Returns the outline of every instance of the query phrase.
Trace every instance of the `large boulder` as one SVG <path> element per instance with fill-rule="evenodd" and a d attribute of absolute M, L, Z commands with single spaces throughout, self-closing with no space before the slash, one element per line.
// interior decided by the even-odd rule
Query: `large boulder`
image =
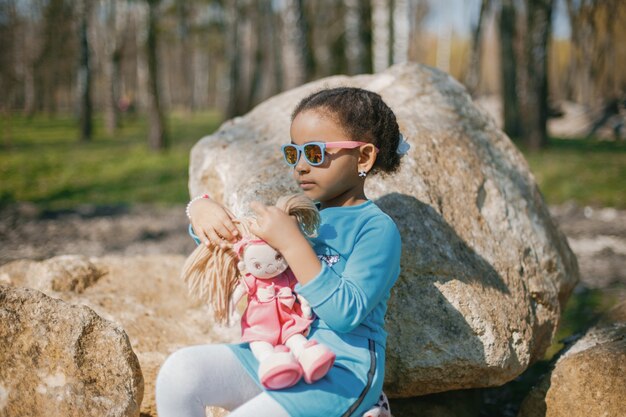
<path fill-rule="evenodd" d="M 281 195 L 298 191 L 287 166 L 282 163 L 279 146 L 289 141 L 290 113 L 302 97 L 323 87 L 354 86 L 376 91 L 395 112 L 402 132 L 411 145 L 400 172 L 393 176 L 368 178 L 366 194 L 395 219 L 403 238 L 402 273 L 393 291 L 387 321 L 389 336 L 385 390 L 391 397 L 405 397 L 465 388 L 500 385 L 516 377 L 543 354 L 551 342 L 563 306 L 579 277 L 576 260 L 564 236 L 555 225 L 526 162 L 520 152 L 489 116 L 475 106 L 463 86 L 442 71 L 416 64 L 402 64 L 375 75 L 336 76 L 316 81 L 273 97 L 258 106 L 246 115 L 226 122 L 215 133 L 198 141 L 191 153 L 189 186 L 191 196 L 207 192 L 240 215 L 249 213 L 248 203 L 254 199 L 272 203 Z"/>
<path fill-rule="evenodd" d="M 0 382 L 0 415 L 15 417 L 48 416 L 53 417 L 83 417 L 87 416 L 138 417 L 144 389 L 142 376 L 137 358 L 132 350 L 127 336 L 120 327 L 100 317 L 87 307 L 72 305 L 47 296 L 37 290 L 0 285 Z"/>

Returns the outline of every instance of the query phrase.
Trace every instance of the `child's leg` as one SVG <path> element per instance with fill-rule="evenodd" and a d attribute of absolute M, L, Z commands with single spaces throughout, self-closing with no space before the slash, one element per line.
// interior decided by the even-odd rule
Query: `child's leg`
<path fill-rule="evenodd" d="M 200 345 L 181 349 L 170 355 L 160 369 L 156 383 L 156 398 L 157 410 L 159 417 L 205 417 L 204 406 L 216 406 L 231 410 L 255 397 L 262 392 L 243 367 L 229 348 L 224 345 Z"/>
<path fill-rule="evenodd" d="M 289 417 L 289 414 L 284 410 L 280 404 L 273 399 L 265 392 L 263 392 L 245 403 L 228 415 L 230 417 Z"/>

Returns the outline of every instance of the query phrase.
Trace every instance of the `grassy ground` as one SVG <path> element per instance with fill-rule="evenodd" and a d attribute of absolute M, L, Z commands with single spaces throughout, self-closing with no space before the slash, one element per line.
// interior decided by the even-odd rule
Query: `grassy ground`
<path fill-rule="evenodd" d="M 97 119 L 95 125 L 95 136 L 90 143 L 79 143 L 74 120 L 68 116 L 57 116 L 53 118 L 38 116 L 31 119 L 19 116 L 0 117 L 0 204 L 8 204 L 17 201 L 29 201 L 48 209 L 59 209 L 86 203 L 101 204 L 128 204 L 137 203 L 180 204 L 188 199 L 187 189 L 189 154 L 191 147 L 203 136 L 211 133 L 219 126 L 220 116 L 216 113 L 176 114 L 169 117 L 168 122 L 172 146 L 166 152 L 149 152 L 147 145 L 145 120 L 141 118 L 126 119 L 117 135 L 111 136 L 104 132 L 101 119 Z"/>
<path fill-rule="evenodd" d="M 564 139 L 552 138 L 548 148 L 537 153 L 530 153 L 522 149 L 541 190 L 549 204 L 559 204 L 568 201 L 573 201 L 581 205 L 585 205 L 605 207 L 626 208 L 626 141 L 619 142 L 578 139 Z"/>
<path fill-rule="evenodd" d="M 154 203 L 159 204 L 181 204 L 187 200 L 188 161 L 190 149 L 199 138 L 214 131 L 220 125 L 220 116 L 216 113 L 205 112 L 190 114 L 173 114 L 168 119 L 172 146 L 169 151 L 162 153 L 149 152 L 146 143 L 146 124 L 144 118 L 125 119 L 122 129 L 114 136 L 105 135 L 100 117 L 96 120 L 95 137 L 91 143 L 78 144 L 75 120 L 69 116 L 39 116 L 29 119 L 18 115 L 9 117 L 0 115 L 0 204 L 9 204 L 16 201 L 29 201 L 48 209 L 67 208 L 81 203 L 110 204 Z M 549 148 L 538 153 L 524 152 L 548 203 L 557 204 L 572 200 L 581 205 L 606 206 L 626 208 L 626 143 L 553 139 Z"/>

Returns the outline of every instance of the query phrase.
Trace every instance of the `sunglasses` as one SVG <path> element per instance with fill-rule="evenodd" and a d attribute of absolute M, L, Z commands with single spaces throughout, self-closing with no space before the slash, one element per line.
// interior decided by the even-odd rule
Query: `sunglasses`
<path fill-rule="evenodd" d="M 288 144 L 282 146 L 281 150 L 285 161 L 289 166 L 294 167 L 298 162 L 303 153 L 306 161 L 306 162 L 312 166 L 318 166 L 324 163 L 325 148 L 353 149 L 369 143 L 356 141 L 340 141 L 338 142 L 309 142 L 302 145 Z M 379 151 L 377 147 L 375 151 Z"/>

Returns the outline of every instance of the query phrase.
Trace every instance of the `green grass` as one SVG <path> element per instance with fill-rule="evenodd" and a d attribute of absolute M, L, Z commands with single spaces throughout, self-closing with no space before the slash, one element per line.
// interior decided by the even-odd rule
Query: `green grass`
<path fill-rule="evenodd" d="M 559 325 L 552 344 L 545 353 L 544 359 L 549 360 L 564 347 L 563 341 L 573 335 L 581 334 L 586 330 L 591 327 L 606 313 L 619 302 L 619 298 L 615 293 L 617 288 L 596 289 L 592 288 L 588 288 L 583 285 L 576 288 L 568 300 L 562 313 Z"/>
<path fill-rule="evenodd" d="M 543 194 L 549 204 L 559 204 L 569 201 L 574 201 L 580 205 L 601 206 L 607 206 L 626 209 L 626 141 L 615 142 L 580 139 L 562 139 L 552 138 L 547 149 L 534 153 L 522 150 L 527 160 Z"/>
<path fill-rule="evenodd" d="M 220 123 L 220 116 L 215 111 L 189 114 L 175 113 L 169 116 L 168 123 L 172 147 L 165 153 L 156 153 L 148 150 L 145 119 L 139 118 L 125 120 L 122 129 L 113 137 L 104 132 L 101 118 L 96 118 L 94 139 L 91 143 L 79 144 L 76 119 L 67 115 L 51 117 L 38 115 L 31 119 L 18 115 L 0 115 L 0 206 L 20 201 L 30 201 L 45 209 L 60 209 L 86 203 L 111 205 L 140 203 L 179 204 L 187 200 L 188 161 L 190 148 L 202 137 L 214 131 Z M 553 139 L 548 149 L 534 154 L 523 150 L 548 204 L 556 204 L 571 201 L 584 205 L 626 208 L 626 143 Z"/>
<path fill-rule="evenodd" d="M 190 148 L 203 136 L 211 133 L 219 126 L 220 117 L 217 113 L 172 114 L 168 119 L 171 148 L 163 152 L 153 152 L 148 149 L 146 122 L 141 118 L 124 120 L 123 126 L 115 136 L 105 134 L 100 117 L 95 120 L 95 136 L 90 143 L 79 143 L 75 119 L 69 116 L 37 116 L 31 119 L 20 116 L 0 117 L 0 204 L 5 205 L 20 201 L 30 201 L 45 209 L 61 209 L 87 203 L 101 205 L 148 203 L 168 205 L 184 203 L 188 198 L 187 186 Z"/>

